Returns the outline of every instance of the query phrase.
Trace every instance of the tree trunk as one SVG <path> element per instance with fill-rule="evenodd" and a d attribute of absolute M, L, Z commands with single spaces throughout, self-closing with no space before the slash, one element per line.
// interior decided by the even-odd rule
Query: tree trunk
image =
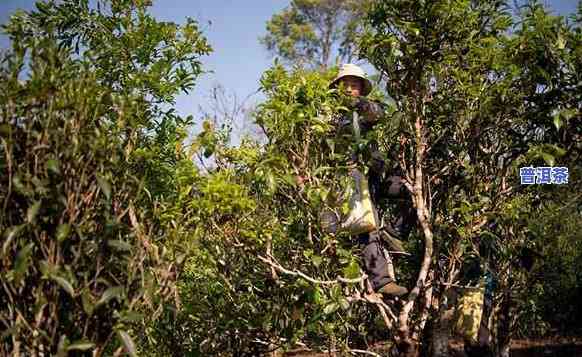
<path fill-rule="evenodd" d="M 510 357 L 511 331 L 511 301 L 510 292 L 508 287 L 506 287 L 500 309 L 498 318 L 499 320 L 498 326 L 496 346 L 495 353 L 496 357 Z"/>
<path fill-rule="evenodd" d="M 419 340 L 423 334 L 424 329 L 427 322 L 429 318 L 430 312 L 433 305 L 433 290 L 434 290 L 432 285 L 434 280 L 434 271 L 429 271 L 429 272 L 426 284 L 428 286 L 425 291 L 423 295 L 423 302 L 420 309 L 420 316 L 419 323 L 416 328 L 415 332 L 413 333 L 413 337 L 415 340 Z M 438 301 L 436 304 L 438 305 Z"/>
<path fill-rule="evenodd" d="M 455 304 L 457 299 L 456 295 L 457 295 L 453 288 L 446 287 L 443 293 L 440 304 L 437 318 L 432 327 L 431 340 L 431 347 L 430 349 L 432 357 L 450 357 L 448 344 L 450 337 L 450 332 L 452 328 L 455 309 Z"/>
<path fill-rule="evenodd" d="M 12 356 L 16 357 L 20 357 L 20 341 L 16 338 L 15 338 L 13 334 L 13 347 Z"/>
<path fill-rule="evenodd" d="M 433 253 L 433 236 L 430 224 L 429 214 L 425 198 L 423 187 L 423 171 L 422 166 L 424 154 L 425 146 L 424 138 L 422 134 L 422 121 L 420 116 L 417 115 L 415 125 L 416 133 L 416 151 L 414 167 L 414 183 L 412 189 L 412 195 L 413 203 L 416 209 L 418 220 L 424 236 L 424 254 L 415 286 L 410 293 L 407 300 L 400 313 L 398 319 L 399 324 L 396 343 L 402 356 L 411 357 L 419 356 L 418 341 L 413 338 L 412 333 L 413 332 L 409 325 L 409 320 L 410 314 L 414 307 L 415 302 L 421 293 L 426 294 L 425 287 Z"/>

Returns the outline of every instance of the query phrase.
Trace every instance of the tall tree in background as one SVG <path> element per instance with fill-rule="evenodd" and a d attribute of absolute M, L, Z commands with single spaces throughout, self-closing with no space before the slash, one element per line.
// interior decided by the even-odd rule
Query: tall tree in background
<path fill-rule="evenodd" d="M 281 12 L 274 15 L 267 23 L 267 35 L 260 38 L 261 43 L 273 54 L 280 57 L 289 63 L 319 67 L 328 67 L 336 58 L 350 62 L 354 59 L 356 36 L 361 29 L 361 19 L 371 1 L 337 0 L 293 0 L 289 6 Z"/>

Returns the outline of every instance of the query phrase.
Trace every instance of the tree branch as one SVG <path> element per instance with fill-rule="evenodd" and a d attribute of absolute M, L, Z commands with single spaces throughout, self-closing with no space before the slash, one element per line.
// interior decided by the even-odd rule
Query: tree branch
<path fill-rule="evenodd" d="M 300 271 L 296 270 L 290 270 L 283 267 L 277 262 L 275 261 L 273 257 L 267 258 L 262 256 L 258 256 L 259 260 L 267 264 L 271 267 L 280 272 L 287 275 L 299 277 L 314 284 L 327 285 L 333 285 L 343 283 L 357 283 L 365 280 L 368 276 L 364 273 L 361 277 L 351 279 L 338 276 L 335 280 L 321 280 L 313 278 Z"/>
<path fill-rule="evenodd" d="M 348 302 L 352 303 L 358 301 L 364 301 L 376 305 L 378 308 L 386 326 L 390 330 L 393 328 L 394 322 L 398 319 L 390 307 L 383 301 L 379 294 L 375 293 L 366 294 L 362 297 L 359 292 L 353 295 L 346 298 Z"/>
<path fill-rule="evenodd" d="M 430 267 L 433 253 L 433 236 L 423 190 L 423 160 L 425 144 L 425 139 L 422 134 L 423 124 L 421 116 L 417 115 L 415 121 L 416 151 L 414 166 L 414 184 L 412 194 L 413 203 L 416 209 L 418 220 L 424 236 L 424 253 L 415 286 L 410 293 L 406 302 L 399 315 L 399 337 L 402 343 L 406 345 L 411 345 L 410 337 L 412 337 L 409 330 L 409 317 L 415 303 L 421 292 L 426 286 L 426 282 Z"/>

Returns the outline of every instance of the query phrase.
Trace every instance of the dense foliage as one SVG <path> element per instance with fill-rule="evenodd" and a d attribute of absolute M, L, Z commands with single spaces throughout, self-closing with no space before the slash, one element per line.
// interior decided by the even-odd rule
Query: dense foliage
<path fill-rule="evenodd" d="M 184 127 L 189 121 L 177 117 L 166 109 L 175 94 L 192 86 L 195 78 L 201 73 L 199 57 L 210 50 L 193 21 L 182 26 L 157 22 L 148 14 L 144 3 L 116 1 L 94 8 L 86 1 L 38 3 L 36 12 L 16 13 L 4 29 L 11 39 L 12 47 L 3 57 L 0 72 L 1 137 L 0 156 L 2 213 L 0 217 L 2 236 L 0 314 L 2 329 L 1 355 L 65 354 L 69 351 L 93 350 L 98 354 L 110 355 L 121 346 L 134 356 L 140 348 L 134 341 L 148 323 L 176 301 L 176 275 L 186 252 L 176 245 L 175 227 L 171 221 L 161 219 L 169 208 L 163 203 L 177 195 L 175 184 L 181 165 L 193 166 L 177 146 L 185 137 Z"/>
<path fill-rule="evenodd" d="M 388 78 L 388 92 L 395 98 L 403 123 L 401 138 L 410 144 L 394 149 L 400 152 L 400 164 L 410 179 L 425 242 L 423 267 L 427 274 L 419 274 L 416 285 L 420 295 L 439 303 L 434 326 L 439 330 L 444 329 L 450 284 L 459 278 L 463 267 L 476 255 L 483 271 L 492 275 L 497 284 L 491 330 L 498 354 L 508 353 L 508 343 L 518 310 L 524 307 L 518 301 L 529 301 L 529 275 L 520 269 L 521 254 L 526 251 L 540 251 L 543 243 L 529 234 L 531 221 L 526 218 L 546 212 L 535 203 L 541 194 L 545 199 L 576 192 L 575 181 L 569 186 L 520 186 L 518 168 L 522 166 L 569 166 L 572 177 L 576 177 L 580 152 L 579 130 L 580 94 L 579 60 L 573 57 L 581 45 L 579 28 L 565 23 L 563 18 L 551 16 L 538 2 L 530 2 L 519 9 L 518 20 L 513 19 L 506 4 L 502 2 L 404 2 L 381 1 L 370 12 L 370 29 L 362 39 L 361 48 L 367 59 Z M 401 337 L 405 342 L 411 336 L 402 332 L 402 326 L 409 328 L 409 316 L 400 314 Z M 406 307 L 423 311 L 411 296 Z M 441 347 L 433 345 L 433 353 Z M 578 217 L 575 210 L 568 213 Z"/>
<path fill-rule="evenodd" d="M 228 132 L 205 121 L 192 142 L 186 139 L 195 119 L 178 117 L 173 108 L 175 95 L 191 89 L 202 70 L 200 58 L 211 50 L 194 20 L 181 25 L 156 21 L 148 12 L 149 1 L 109 1 L 67 0 L 39 2 L 36 11 L 16 13 L 4 27 L 11 40 L 11 49 L 3 55 L 0 70 L 0 281 L 1 354 L 60 354 L 91 351 L 96 355 L 257 355 L 298 346 L 340 352 L 369 349 L 377 340 L 393 340 L 395 352 L 444 354 L 442 342 L 449 338 L 456 286 L 489 279 L 494 308 L 491 317 L 492 344 L 498 356 L 507 352 L 509 338 L 576 334 L 580 331 L 582 267 L 580 177 L 582 82 L 582 4 L 571 20 L 552 15 L 538 2 L 529 2 L 515 13 L 503 1 L 373 1 L 359 7 L 352 1 L 296 1 L 269 22 L 266 46 L 291 63 L 323 65 L 317 70 L 276 65 L 264 73 L 260 85 L 266 98 L 252 115 L 265 140 L 242 139 L 238 146 L 229 145 Z M 401 303 L 383 302 L 368 293 L 353 237 L 324 233 L 318 215 L 335 201 L 347 174 L 346 162 L 353 152 L 361 153 L 371 139 L 377 142 L 389 166 L 399 168 L 406 176 L 420 222 L 405 245 L 412 256 L 396 260 L 397 278 L 413 292 Z M 349 99 L 328 87 L 337 69 L 326 69 L 333 47 L 345 41 L 346 58 L 356 53 L 376 68 L 387 85 L 371 94 L 375 99 L 394 98 L 377 127 L 359 142 L 340 140 L 329 118 L 347 109 Z M 569 185 L 520 185 L 519 168 L 523 166 L 567 166 L 571 172 Z M 194 165 L 193 156 L 203 156 L 214 166 L 205 170 Z M 328 24 L 329 43 L 311 27 Z M 347 20 L 349 33 L 337 32 Z M 341 14 L 329 7 L 342 3 Z M 387 216 L 394 207 L 385 201 Z"/>

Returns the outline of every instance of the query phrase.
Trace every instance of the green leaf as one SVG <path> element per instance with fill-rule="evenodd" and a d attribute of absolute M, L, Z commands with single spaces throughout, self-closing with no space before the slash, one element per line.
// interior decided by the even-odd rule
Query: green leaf
<path fill-rule="evenodd" d="M 112 299 L 114 298 L 118 298 L 122 295 L 123 291 L 123 287 L 121 286 L 115 286 L 109 288 L 104 292 L 99 300 L 96 305 L 99 306 L 106 303 Z"/>
<path fill-rule="evenodd" d="M 288 174 L 286 174 L 281 176 L 281 180 L 286 184 L 290 186 L 296 186 L 296 183 L 295 176 Z"/>
<path fill-rule="evenodd" d="M 335 302 L 333 302 L 329 304 L 324 308 L 324 314 L 328 315 L 334 313 L 339 307 L 339 305 Z"/>
<path fill-rule="evenodd" d="M 552 155 L 556 156 L 557 157 L 563 157 L 566 153 L 567 151 L 564 149 L 556 145 L 553 145 L 549 144 L 551 145 L 546 145 L 548 151 L 552 153 Z"/>
<path fill-rule="evenodd" d="M 564 109 L 566 110 L 562 110 L 560 114 L 566 121 L 568 121 L 580 113 L 575 109 Z"/>
<path fill-rule="evenodd" d="M 94 300 L 93 299 L 89 290 L 84 290 L 81 295 L 81 299 L 84 311 L 90 316 L 93 312 L 95 308 Z"/>
<path fill-rule="evenodd" d="M 46 168 L 47 166 L 48 171 L 52 172 L 56 174 L 60 174 L 60 169 L 58 161 L 53 159 L 49 159 L 46 163 Z"/>
<path fill-rule="evenodd" d="M 542 151 L 541 155 L 544 160 L 549 166 L 553 166 L 555 162 L 555 158 L 553 155 L 543 152 Z"/>
<path fill-rule="evenodd" d="M 67 280 L 64 278 L 56 275 L 52 275 L 51 278 L 54 281 L 66 291 L 70 296 L 74 297 L 75 294 L 73 285 Z"/>
<path fill-rule="evenodd" d="M 57 241 L 61 242 L 65 240 L 69 236 L 71 227 L 67 224 L 62 224 L 58 226 L 56 233 Z"/>
<path fill-rule="evenodd" d="M 318 287 L 316 287 L 313 292 L 312 298 L 314 303 L 317 305 L 321 304 L 322 300 L 322 296 L 321 291 Z"/>
<path fill-rule="evenodd" d="M 118 334 L 127 352 L 130 356 L 137 356 L 137 354 L 135 344 L 133 340 L 129 334 L 125 331 L 118 331 Z"/>
<path fill-rule="evenodd" d="M 29 223 L 33 223 L 36 217 L 41 206 L 41 201 L 36 201 L 33 205 L 28 208 L 27 213 L 27 222 Z"/>
<path fill-rule="evenodd" d="M 80 340 L 75 342 L 71 344 L 67 347 L 67 351 L 74 351 L 72 350 L 81 351 L 85 351 L 94 349 L 96 346 L 95 344 L 89 341 Z"/>
<path fill-rule="evenodd" d="M 102 176 L 98 174 L 96 176 L 98 184 L 102 191 L 105 195 L 107 199 L 110 199 L 111 197 L 111 186 L 109 182 Z"/>
<path fill-rule="evenodd" d="M 69 343 L 67 336 L 63 334 L 59 340 L 58 344 L 57 349 L 56 357 L 66 357 L 67 355 L 67 349 L 66 349 Z"/>
<path fill-rule="evenodd" d="M 6 256 L 7 253 L 10 245 L 13 240 L 18 237 L 20 233 L 23 229 L 25 226 L 25 224 L 21 224 L 23 225 L 14 226 L 7 229 L 5 235 L 5 240 L 2 245 L 2 256 Z"/>
<path fill-rule="evenodd" d="M 8 137 L 9 136 L 12 129 L 11 125 L 7 124 L 1 124 L 0 127 L 0 135 Z"/>
<path fill-rule="evenodd" d="M 321 256 L 315 255 L 314 254 L 311 258 L 312 262 L 313 263 L 315 267 L 319 267 L 321 265 L 322 261 L 323 260 Z"/>
<path fill-rule="evenodd" d="M 562 125 L 562 121 L 559 114 L 557 114 L 553 116 L 553 123 L 556 128 L 556 130 L 559 130 Z"/>
<path fill-rule="evenodd" d="M 360 276 L 360 269 L 358 264 L 356 260 L 352 259 L 348 265 L 343 269 L 343 273 L 346 278 L 352 279 L 356 278 Z"/>
<path fill-rule="evenodd" d="M 32 196 L 34 193 L 34 191 L 30 189 L 28 185 L 23 182 L 22 181 L 21 177 L 17 174 L 13 176 L 12 181 L 14 187 L 16 191 L 26 196 Z"/>
<path fill-rule="evenodd" d="M 563 36 L 562 33 L 558 33 L 556 43 L 556 47 L 561 50 L 563 50 L 566 46 L 566 41 Z"/>
<path fill-rule="evenodd" d="M 142 321 L 145 317 L 144 314 L 132 311 L 126 311 L 120 314 L 120 320 L 125 322 L 129 322 L 129 323 Z"/>
<path fill-rule="evenodd" d="M 348 310 L 350 306 L 350 305 L 347 299 L 343 298 L 341 298 L 339 302 L 340 306 L 343 310 Z"/>
<path fill-rule="evenodd" d="M 276 182 L 275 177 L 272 172 L 268 172 L 266 176 L 267 182 L 267 184 L 269 192 L 274 193 L 276 190 Z"/>
<path fill-rule="evenodd" d="M 107 243 L 108 246 L 116 249 L 120 251 L 131 251 L 132 247 L 132 245 L 124 241 L 120 240 L 108 240 Z"/>
<path fill-rule="evenodd" d="M 22 279 L 28 268 L 30 264 L 30 259 L 34 245 L 34 243 L 30 243 L 20 250 L 16 257 L 14 265 L 14 277 L 17 283 Z"/>

